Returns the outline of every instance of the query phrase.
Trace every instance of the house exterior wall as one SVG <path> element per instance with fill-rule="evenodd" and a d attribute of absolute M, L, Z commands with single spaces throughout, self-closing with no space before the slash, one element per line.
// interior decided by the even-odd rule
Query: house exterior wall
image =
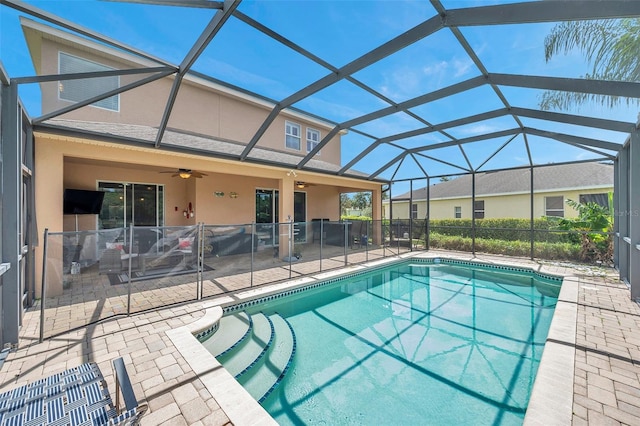
<path fill-rule="evenodd" d="M 476 201 L 485 200 L 485 218 L 519 218 L 526 219 L 530 218 L 530 194 L 505 194 L 494 196 L 477 196 Z M 612 192 L 614 187 L 606 187 L 602 188 L 596 188 L 534 193 L 534 218 L 545 217 L 545 197 L 554 196 L 563 196 L 565 201 L 564 208 L 564 217 L 577 217 L 577 212 L 565 203 L 568 199 L 579 201 L 580 194 L 591 194 Z M 461 219 L 471 219 L 473 210 L 470 196 L 465 198 L 439 199 L 430 200 L 430 219 L 454 219 L 455 206 L 461 206 Z M 393 219 L 409 219 L 409 201 L 404 201 L 393 202 Z M 414 204 L 418 204 L 418 219 L 426 218 L 426 200 L 414 200 Z M 389 210 L 388 199 L 384 205 L 384 217 L 389 219 Z"/>
<path fill-rule="evenodd" d="M 293 206 L 294 176 L 287 176 L 287 171 L 277 167 L 198 156 L 71 137 L 35 132 L 35 166 L 38 171 L 35 183 L 36 213 L 39 235 L 47 228 L 52 232 L 76 231 L 75 215 L 63 215 L 63 190 L 67 188 L 96 190 L 98 181 L 161 184 L 165 187 L 165 226 L 185 226 L 203 222 L 209 225 L 232 224 L 249 224 L 255 221 L 255 192 L 257 188 L 268 189 L 291 188 L 291 194 L 281 194 L 281 199 L 288 198 L 292 203 L 281 205 L 280 220 L 285 220 L 290 214 L 293 218 Z M 349 178 L 324 175 L 300 170 L 295 179 L 312 184 L 303 190 L 307 195 L 307 219 L 320 218 L 339 220 L 340 192 L 369 191 L 380 195 L 380 184 Z M 175 170 L 176 161 L 208 174 L 200 179 L 192 178 L 185 180 L 159 172 L 163 170 Z M 62 262 L 48 267 L 47 272 L 50 295 L 62 294 Z M 98 228 L 97 215 L 78 215 L 78 231 L 94 230 Z M 42 277 L 42 246 L 36 253 L 36 277 Z M 50 257 L 62 259 L 62 249 L 59 244 L 48 248 Z M 195 214 L 193 218 L 185 218 L 182 213 L 191 201 Z M 215 191 L 226 192 L 224 197 L 215 197 Z M 229 198 L 229 192 L 238 192 L 238 198 Z"/>
<path fill-rule="evenodd" d="M 207 82 L 186 78 L 182 81 L 167 127 L 179 130 L 245 144 L 249 142 L 271 111 L 273 105 Z M 67 119 L 86 121 L 121 123 L 156 126 L 160 124 L 174 79 L 167 77 L 120 94 L 119 111 L 113 111 L 103 108 L 88 106 L 67 113 L 63 117 Z M 285 110 L 273 121 L 256 146 L 302 156 L 307 155 L 306 134 L 307 128 L 319 130 L 321 139 L 328 134 L 332 126 Z M 141 64 L 132 62 L 100 52 L 43 38 L 37 55 L 33 55 L 35 61 L 41 58 L 41 63 L 34 65 L 44 74 L 59 74 L 59 53 L 61 52 L 117 69 L 139 68 Z M 73 103 L 59 98 L 59 90 L 64 90 L 65 81 L 41 84 L 43 114 L 68 106 Z M 327 162 L 341 165 L 340 132 L 323 148 L 317 158 Z M 293 150 L 285 147 L 285 120 L 301 125 L 300 150 Z M 147 74 L 120 76 L 120 86 L 132 83 L 148 75 Z"/>

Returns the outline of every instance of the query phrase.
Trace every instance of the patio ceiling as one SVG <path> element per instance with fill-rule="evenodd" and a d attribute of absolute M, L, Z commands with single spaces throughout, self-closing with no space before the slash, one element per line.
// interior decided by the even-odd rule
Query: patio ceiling
<path fill-rule="evenodd" d="M 242 141 L 244 148 L 233 153 L 219 153 L 239 161 L 253 162 L 262 137 L 281 111 L 290 110 L 323 120 L 334 127 L 315 148 L 293 166 L 316 171 L 314 157 L 338 132 L 342 133 L 342 166 L 325 173 L 387 180 L 432 177 L 550 163 L 612 160 L 636 126 L 637 104 L 624 102 L 615 108 L 587 106 L 578 113 L 542 111 L 537 104 L 545 89 L 640 99 L 640 82 L 586 80 L 581 77 L 590 71 L 574 54 L 562 62 L 545 64 L 542 40 L 556 22 L 640 17 L 640 1 L 556 1 L 509 3 L 463 7 L 467 2 L 456 1 L 404 2 L 327 2 L 171 0 L 142 0 L 99 2 L 100 8 L 112 14 L 105 24 L 88 11 L 84 26 L 65 18 L 64 2 L 42 3 L 46 10 L 16 0 L 1 0 L 3 21 L 25 14 L 155 63 L 154 67 L 131 70 L 45 76 L 25 75 L 11 76 L 11 81 L 21 85 L 109 75 L 141 74 L 139 81 L 47 115 L 29 112 L 37 128 L 70 111 L 169 75 L 176 75 L 152 144 L 165 149 L 169 122 L 180 86 L 185 76 L 195 76 L 251 94 L 271 105 L 271 111 L 249 140 Z M 133 13 L 142 21 L 146 15 L 158 20 L 154 28 L 162 32 L 182 32 L 169 47 L 153 45 L 153 37 L 141 40 L 142 32 L 133 29 L 127 38 L 125 17 Z M 93 2 L 73 2 L 75 16 Z M 287 17 L 306 15 L 309 21 L 288 21 Z M 122 19 L 122 28 L 112 24 Z M 269 61 L 278 52 L 278 62 Z"/>

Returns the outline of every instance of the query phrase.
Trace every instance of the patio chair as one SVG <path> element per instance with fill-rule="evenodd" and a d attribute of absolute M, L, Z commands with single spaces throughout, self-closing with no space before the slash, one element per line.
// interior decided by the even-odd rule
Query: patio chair
<path fill-rule="evenodd" d="M 353 220 L 349 226 L 349 235 L 350 247 L 354 248 L 355 246 L 360 247 L 367 244 L 364 241 L 364 235 L 363 230 L 366 230 L 365 226 L 365 222 L 360 220 Z"/>
<path fill-rule="evenodd" d="M 102 373 L 94 362 L 84 364 L 0 394 L 0 425 L 110 425 L 138 425 L 140 417 L 148 410 L 146 404 L 138 404 L 122 358 L 118 358 L 113 361 L 116 381 L 116 402 L 114 406 Z M 126 405 L 124 411 L 120 412 L 120 392 Z"/>
<path fill-rule="evenodd" d="M 120 245 L 119 248 L 108 248 L 104 250 L 99 260 L 99 274 L 109 274 L 120 273 L 128 270 L 129 258 L 131 258 L 132 264 L 132 268 L 136 271 L 139 267 L 139 254 L 137 245 L 134 245 L 132 249 L 128 251 L 128 246 Z"/>

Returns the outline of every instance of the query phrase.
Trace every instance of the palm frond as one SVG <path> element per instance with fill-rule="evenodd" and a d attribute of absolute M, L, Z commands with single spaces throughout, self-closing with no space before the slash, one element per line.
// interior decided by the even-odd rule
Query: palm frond
<path fill-rule="evenodd" d="M 576 48 L 582 53 L 591 68 L 591 72 L 581 78 L 597 80 L 622 81 L 640 82 L 640 18 L 629 18 L 618 20 L 575 21 L 560 23 L 554 27 L 545 39 L 545 58 L 547 62 L 560 53 L 568 54 Z M 610 108 L 624 103 L 628 105 L 640 104 L 640 99 L 636 98 L 611 96 L 568 92 L 545 91 L 540 98 L 540 108 L 545 110 L 554 109 L 567 110 L 579 107 L 584 104 L 594 102 Z"/>

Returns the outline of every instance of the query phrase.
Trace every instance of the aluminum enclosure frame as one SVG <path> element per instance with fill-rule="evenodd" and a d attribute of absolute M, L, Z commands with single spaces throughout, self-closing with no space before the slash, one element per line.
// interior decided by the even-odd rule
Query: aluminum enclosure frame
<path fill-rule="evenodd" d="M 3 210 L 1 245 L 3 268 L 0 305 L 3 310 L 1 344 L 16 343 L 22 308 L 21 286 L 25 279 L 22 263 L 32 248 L 18 228 L 22 218 L 34 216 L 32 201 L 23 205 L 22 181 L 31 179 L 34 170 L 22 163 L 22 123 L 26 124 L 27 145 L 33 144 L 31 122 L 46 132 L 48 120 L 80 107 L 168 76 L 175 76 L 175 82 L 159 127 L 155 147 L 166 150 L 162 140 L 182 78 L 190 74 L 249 94 L 270 103 L 271 109 L 240 155 L 232 157 L 238 161 L 253 161 L 250 155 L 280 111 L 289 110 L 315 117 L 313 113 L 297 108 L 295 104 L 342 80 L 355 84 L 388 106 L 340 123 L 319 117 L 334 127 L 311 152 L 302 157 L 295 167 L 301 170 L 314 170 L 307 163 L 341 131 L 349 131 L 370 139 L 371 143 L 336 172 L 324 171 L 328 175 L 360 176 L 353 172 L 382 146 L 393 146 L 402 152 L 377 170 L 370 171 L 363 179 L 390 183 L 404 164 L 414 162 L 423 174 L 414 178 L 431 180 L 438 177 L 420 163 L 422 159 L 434 160 L 475 176 L 488 160 L 475 168 L 470 164 L 464 149 L 465 144 L 491 139 L 505 138 L 505 142 L 489 155 L 489 160 L 512 141 L 514 136 L 523 135 L 529 156 L 529 167 L 533 176 L 535 165 L 529 150 L 527 135 L 541 137 L 597 154 L 598 160 L 615 162 L 615 264 L 622 278 L 631 286 L 631 298 L 640 299 L 640 197 L 633 196 L 640 193 L 640 144 L 639 123 L 536 110 L 512 105 L 503 92 L 502 87 L 557 90 L 589 94 L 619 96 L 640 100 L 640 82 L 603 81 L 574 78 L 522 75 L 489 72 L 460 30 L 464 27 L 640 17 L 640 2 L 622 0 L 596 1 L 553 0 L 542 2 L 526 2 L 453 9 L 446 9 L 439 0 L 430 0 L 437 14 L 338 68 L 240 11 L 241 0 L 210 1 L 194 0 L 183 2 L 156 0 L 130 0 L 153 7 L 188 6 L 215 10 L 215 15 L 179 65 L 171 63 L 18 0 L 0 0 L 0 8 L 8 7 L 24 14 L 50 23 L 156 64 L 143 70 L 115 70 L 102 75 L 153 74 L 136 83 L 102 94 L 84 102 L 38 117 L 22 117 L 23 109 L 17 94 L 18 87 L 24 84 L 95 77 L 98 73 L 39 76 L 8 76 L 0 64 L 0 79 L 2 86 L 0 125 L 2 157 L 0 206 Z M 295 92 L 281 99 L 269 99 L 191 70 L 193 63 L 227 22 L 233 19 L 239 21 L 326 69 L 327 74 Z M 357 78 L 356 73 L 439 31 L 450 31 L 480 72 L 476 77 L 400 102 L 395 102 Z M 490 87 L 502 102 L 501 108 L 443 122 L 436 123 L 413 112 L 412 108 L 483 86 Z M 591 139 L 575 134 L 552 132 L 525 126 L 520 118 L 526 118 L 628 133 L 626 141 L 616 142 Z M 389 116 L 402 111 L 425 125 L 421 129 L 379 137 L 359 130 L 356 126 Z M 447 130 L 502 116 L 513 117 L 514 128 L 463 138 L 455 138 Z M 435 133 L 445 138 L 444 142 L 412 148 L 404 148 L 399 141 Z M 465 161 L 455 164 L 449 159 L 430 156 L 429 151 L 445 147 L 458 147 Z M 379 177 L 392 169 L 394 173 L 390 180 Z M 211 153 L 226 158 L 225 153 Z"/>

